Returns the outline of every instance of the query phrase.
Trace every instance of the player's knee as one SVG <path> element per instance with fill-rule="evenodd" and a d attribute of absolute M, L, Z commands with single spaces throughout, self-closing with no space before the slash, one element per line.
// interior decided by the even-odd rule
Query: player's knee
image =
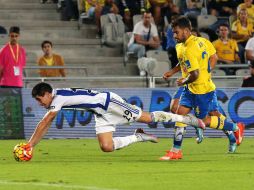
<path fill-rule="evenodd" d="M 100 145 L 101 150 L 104 152 L 110 152 L 114 151 L 113 144 L 111 143 L 104 143 Z"/>

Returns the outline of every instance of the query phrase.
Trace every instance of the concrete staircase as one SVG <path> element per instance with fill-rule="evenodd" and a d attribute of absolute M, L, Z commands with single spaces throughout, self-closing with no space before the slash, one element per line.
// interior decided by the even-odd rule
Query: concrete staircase
<path fill-rule="evenodd" d="M 134 76 L 138 74 L 136 64 L 128 64 L 126 68 L 123 65 L 123 57 L 122 48 L 115 48 L 101 47 L 100 39 L 96 39 L 96 27 L 92 24 L 87 25 L 87 24 L 82 25 L 80 29 L 78 29 L 78 22 L 74 21 L 60 21 L 60 13 L 57 12 L 56 4 L 40 4 L 40 0 L 0 0 L 0 25 L 5 27 L 8 30 L 10 26 L 16 25 L 21 27 L 21 34 L 20 43 L 27 49 L 27 65 L 31 65 L 35 66 L 36 64 L 37 56 L 42 55 L 41 46 L 41 42 L 44 40 L 49 40 L 53 42 L 54 52 L 61 54 L 64 57 L 66 65 L 81 65 L 87 67 L 87 76 Z M 91 81 L 85 87 L 93 85 L 93 87 L 105 87 L 100 82 L 96 83 Z M 0 38 L 0 45 L 5 44 L 8 40 L 8 36 Z M 107 82 L 108 87 L 115 87 L 114 82 Z M 134 86 L 144 86 L 142 81 L 135 84 L 133 83 Z M 124 82 L 122 87 L 131 86 L 128 82 Z M 121 87 L 121 84 L 117 85 Z"/>

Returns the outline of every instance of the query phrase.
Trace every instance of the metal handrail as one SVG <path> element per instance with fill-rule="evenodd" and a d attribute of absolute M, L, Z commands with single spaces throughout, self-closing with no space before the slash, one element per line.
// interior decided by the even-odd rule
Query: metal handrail
<path fill-rule="evenodd" d="M 26 69 L 87 69 L 87 66 L 75 66 L 77 65 L 73 66 L 74 65 L 70 66 L 65 65 L 63 66 L 27 66 L 23 68 Z"/>
<path fill-rule="evenodd" d="M 216 69 L 219 68 L 247 68 L 250 66 L 247 64 L 216 64 Z"/>
<path fill-rule="evenodd" d="M 85 66 L 80 66 L 72 65 L 70 66 L 64 65 L 62 66 L 28 66 L 24 67 L 24 71 L 29 70 L 34 70 L 47 69 L 51 69 L 49 70 L 54 69 L 79 69 L 84 70 L 86 76 L 88 76 L 88 72 L 87 69 L 89 69 Z M 24 76 L 26 76 L 26 72 L 22 72 L 24 73 Z"/>
<path fill-rule="evenodd" d="M 72 80 L 91 81 L 117 81 L 121 80 L 128 81 L 147 80 L 147 87 L 151 88 L 155 88 L 156 86 L 156 80 L 161 79 L 163 78 L 159 76 L 155 77 L 149 76 L 145 77 L 137 76 L 110 76 L 112 77 L 106 76 L 101 76 L 99 77 L 24 77 L 24 79 L 23 79 L 25 83 L 29 81 L 42 81 L 40 82 L 49 81 L 65 81 Z M 241 79 L 245 76 L 228 75 L 224 76 L 213 76 L 213 79 Z M 173 80 L 175 80 L 180 77 L 174 76 L 167 80 L 165 80 L 165 83 L 167 83 Z"/>

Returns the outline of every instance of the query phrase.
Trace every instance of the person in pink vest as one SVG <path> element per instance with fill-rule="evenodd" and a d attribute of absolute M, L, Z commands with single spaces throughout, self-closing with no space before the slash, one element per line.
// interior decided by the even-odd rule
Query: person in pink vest
<path fill-rule="evenodd" d="M 23 68 L 25 67 L 26 63 L 26 54 L 25 50 L 18 42 L 20 35 L 20 28 L 16 26 L 11 26 L 9 32 L 9 42 L 7 43 L 1 48 L 0 53 L 0 88 L 22 88 L 23 86 Z"/>

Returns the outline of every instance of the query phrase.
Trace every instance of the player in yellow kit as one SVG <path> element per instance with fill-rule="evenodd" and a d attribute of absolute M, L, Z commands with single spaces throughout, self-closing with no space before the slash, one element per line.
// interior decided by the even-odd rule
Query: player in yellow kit
<path fill-rule="evenodd" d="M 181 53 L 177 47 L 178 52 L 177 53 L 182 55 L 181 60 L 178 60 L 180 64 L 176 67 L 174 71 L 175 73 L 181 70 L 182 74 L 181 78 L 177 80 L 177 86 L 184 86 L 184 89 L 176 113 L 182 115 L 186 115 L 193 109 L 197 117 L 203 120 L 207 127 L 229 131 L 234 131 L 237 146 L 241 144 L 243 137 L 244 127 L 243 123 L 239 125 L 226 121 L 224 116 L 218 112 L 218 105 L 216 93 L 215 91 L 216 87 L 211 78 L 211 68 L 209 60 L 211 56 L 215 54 L 216 51 L 211 43 L 207 40 L 203 38 L 198 37 L 191 35 L 191 24 L 189 20 L 185 17 L 179 17 L 172 24 L 174 36 L 178 43 L 182 43 L 182 47 L 179 49 L 182 51 Z M 162 160 L 169 160 L 168 157 L 170 157 L 169 152 L 166 155 L 160 158 Z"/>

